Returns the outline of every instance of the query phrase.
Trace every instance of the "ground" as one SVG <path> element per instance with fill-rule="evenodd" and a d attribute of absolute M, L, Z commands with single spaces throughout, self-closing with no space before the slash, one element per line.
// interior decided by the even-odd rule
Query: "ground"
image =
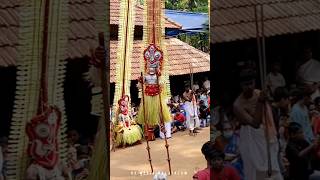
<path fill-rule="evenodd" d="M 206 167 L 206 161 L 201 152 L 201 148 L 204 143 L 209 140 L 210 127 L 204 128 L 194 137 L 189 136 L 187 131 L 175 133 L 172 138 L 168 140 L 172 171 L 172 176 L 168 177 L 169 180 L 181 180 L 192 179 L 193 174 L 198 170 Z M 114 152 L 110 153 L 111 180 L 152 180 L 151 170 L 148 159 L 148 154 L 146 148 L 146 141 L 141 144 L 123 149 L 118 149 Z M 169 169 L 165 145 L 165 140 L 157 139 L 151 142 L 150 141 L 151 155 L 154 172 L 169 172 Z"/>

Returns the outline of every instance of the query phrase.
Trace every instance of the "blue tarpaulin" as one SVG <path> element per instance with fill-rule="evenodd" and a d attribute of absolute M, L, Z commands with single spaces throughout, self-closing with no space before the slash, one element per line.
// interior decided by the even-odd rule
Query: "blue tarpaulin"
<path fill-rule="evenodd" d="M 184 33 L 191 34 L 204 32 L 207 27 L 208 29 L 208 26 L 204 25 L 208 23 L 208 14 L 206 13 L 200 13 L 181 11 L 173 10 L 169 10 L 165 9 L 165 14 L 169 19 L 174 21 L 183 26 L 182 27 L 182 28 L 178 30 L 179 29 L 170 30 L 166 32 L 167 37 L 168 36 L 175 36 L 181 33 Z"/>

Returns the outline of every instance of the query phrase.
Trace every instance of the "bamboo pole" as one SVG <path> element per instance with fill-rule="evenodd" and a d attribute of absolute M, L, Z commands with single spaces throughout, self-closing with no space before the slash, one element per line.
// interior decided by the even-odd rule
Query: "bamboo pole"
<path fill-rule="evenodd" d="M 265 85 L 266 81 L 266 60 L 265 43 L 264 18 L 263 5 L 260 6 L 261 30 L 261 39 L 263 40 L 260 40 L 259 26 L 259 22 L 257 14 L 257 7 L 255 7 L 255 14 L 256 26 L 257 38 L 257 42 L 259 57 L 259 61 L 260 75 L 261 85 L 262 89 L 266 89 Z M 267 121 L 268 121 L 267 116 L 268 118 L 267 110 L 268 104 L 266 101 L 263 105 L 262 110 L 262 123 L 264 124 L 265 128 L 265 136 L 267 152 L 268 167 L 267 172 L 267 178 L 271 178 L 272 174 L 272 168 L 271 159 L 269 137 L 269 129 Z"/>
<path fill-rule="evenodd" d="M 190 80 L 191 84 L 192 96 L 191 101 L 193 109 L 193 113 L 196 113 L 195 109 L 196 109 L 195 105 L 194 104 L 194 99 L 195 95 L 194 94 L 195 92 L 193 90 L 193 83 L 194 85 L 193 80 L 193 66 L 191 62 L 190 64 Z M 196 120 L 195 118 L 196 114 L 194 114 L 193 121 L 194 125 L 194 129 L 196 126 Z M 194 136 L 197 134 L 193 132 L 192 131 L 192 135 Z"/>
<path fill-rule="evenodd" d="M 99 44 L 104 50 L 105 51 L 104 58 L 101 63 L 102 64 L 101 71 L 102 69 L 101 78 L 101 83 L 103 102 L 103 116 L 106 127 L 107 144 L 109 145 L 110 143 L 110 123 L 109 118 L 110 120 L 109 103 L 110 102 L 109 95 L 109 89 L 110 85 L 109 81 L 110 77 L 110 61 L 108 61 L 107 54 L 108 53 L 107 50 L 105 43 L 105 37 L 103 32 L 100 32 L 98 36 L 99 36 Z M 107 163 L 106 164 L 106 170 L 108 173 L 106 174 L 110 174 L 110 164 L 109 159 L 106 159 Z M 110 150 L 111 149 L 107 148 L 107 153 L 109 157 L 110 155 Z"/>
<path fill-rule="evenodd" d="M 161 91 L 159 94 L 160 110 L 160 130 L 163 132 L 165 141 L 165 145 L 167 154 L 167 158 L 168 162 L 170 175 L 172 175 L 171 164 L 170 160 L 171 162 L 169 151 L 169 145 L 167 139 L 165 125 L 163 118 L 163 109 L 162 104 Z M 159 77 L 157 74 L 157 85 L 160 86 L 159 83 Z"/>
<path fill-rule="evenodd" d="M 266 58 L 265 41 L 265 36 L 264 15 L 264 9 L 262 4 L 261 7 L 261 25 L 262 31 L 261 29 L 262 35 L 262 69 L 263 75 L 262 73 L 263 82 L 263 86 L 265 86 L 266 80 L 266 73 L 267 75 L 266 68 Z"/>
<path fill-rule="evenodd" d="M 48 85 L 47 81 L 48 57 L 48 32 L 49 20 L 50 0 L 46 0 L 45 2 L 45 6 L 44 13 L 45 13 L 44 18 L 44 22 L 43 39 L 42 46 L 43 44 L 42 55 L 41 72 L 41 76 L 40 95 L 38 107 L 38 114 L 40 114 L 44 112 L 45 110 L 45 106 L 47 106 L 48 100 L 48 93 L 47 89 L 48 89 L 47 85 Z"/>
<path fill-rule="evenodd" d="M 267 124 L 268 119 L 267 116 L 268 118 L 267 109 L 268 105 L 267 102 L 265 102 L 262 108 L 262 113 L 263 111 L 262 115 L 263 121 L 262 121 L 265 127 L 265 136 L 267 152 L 268 163 L 267 176 L 269 178 L 271 178 L 272 174 L 272 168 L 271 159 L 270 146 L 269 139 L 270 141 L 269 136 L 269 130 L 268 123 Z"/>
<path fill-rule="evenodd" d="M 143 74 L 141 71 L 142 82 L 141 80 L 142 86 L 142 99 L 143 103 L 144 121 L 146 125 L 145 127 L 146 127 L 145 131 L 148 131 L 149 126 L 148 125 L 146 119 L 145 103 L 144 98 L 144 79 Z M 149 142 L 148 137 L 146 137 L 147 146 L 146 148 L 148 152 L 148 156 L 151 169 L 152 174 L 153 173 L 153 169 L 151 156 Z"/>
<path fill-rule="evenodd" d="M 257 6 L 254 6 L 255 18 L 256 32 L 257 48 L 258 52 L 259 64 L 259 70 L 261 83 L 261 87 L 263 85 L 262 78 L 263 80 L 262 64 L 262 60 L 261 43 L 260 35 L 259 22 L 257 8 Z"/>

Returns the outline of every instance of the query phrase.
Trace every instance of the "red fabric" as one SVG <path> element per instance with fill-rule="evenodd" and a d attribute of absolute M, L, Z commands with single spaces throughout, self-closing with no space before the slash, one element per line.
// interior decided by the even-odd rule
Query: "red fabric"
<path fill-rule="evenodd" d="M 203 180 L 236 180 L 240 180 L 240 176 L 236 170 L 232 167 L 228 166 L 225 166 L 223 170 L 219 172 L 213 171 L 213 174 L 210 173 L 210 169 L 208 168 L 205 169 L 197 172 L 194 176 L 194 179 Z M 210 179 L 210 174 L 213 177 Z"/>
<path fill-rule="evenodd" d="M 176 120 L 182 123 L 186 120 L 185 116 L 181 113 L 177 113 L 174 117 L 174 120 Z"/>
<path fill-rule="evenodd" d="M 316 135 L 320 133 L 320 116 L 316 116 L 315 118 L 314 116 L 313 123 L 313 127 L 315 128 L 313 128 L 315 136 Z"/>
<path fill-rule="evenodd" d="M 158 85 L 147 85 L 145 91 L 146 95 L 151 96 L 155 96 L 159 94 L 160 94 L 160 86 Z"/>

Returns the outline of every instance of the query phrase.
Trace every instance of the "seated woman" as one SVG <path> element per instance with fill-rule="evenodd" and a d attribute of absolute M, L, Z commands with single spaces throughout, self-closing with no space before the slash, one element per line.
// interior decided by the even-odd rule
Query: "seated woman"
<path fill-rule="evenodd" d="M 194 180 L 240 180 L 240 177 L 237 171 L 232 166 L 224 165 L 224 153 L 214 148 L 214 144 L 212 142 L 208 141 L 203 145 L 201 150 L 207 161 L 207 168 L 197 172 L 193 177 Z"/>

